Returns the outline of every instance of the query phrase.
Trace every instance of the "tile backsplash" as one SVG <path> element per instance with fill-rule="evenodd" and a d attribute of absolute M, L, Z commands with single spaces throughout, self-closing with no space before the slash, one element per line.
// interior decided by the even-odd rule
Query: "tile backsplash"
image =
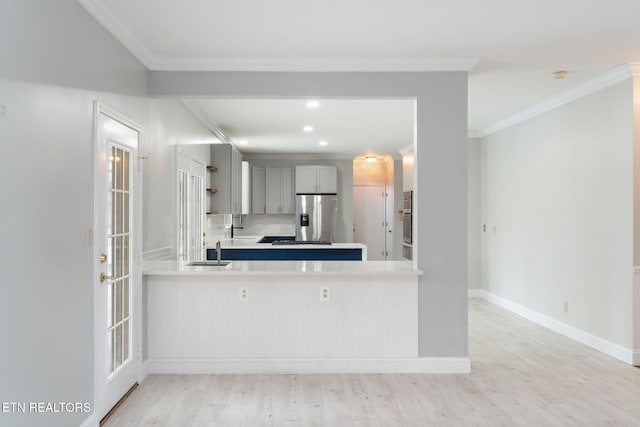
<path fill-rule="evenodd" d="M 249 214 L 245 215 L 233 215 L 234 225 L 244 227 L 233 231 L 236 236 L 280 235 L 295 235 L 294 214 Z M 207 215 L 207 221 L 206 242 L 207 246 L 212 246 L 216 240 L 230 238 L 231 214 L 219 214 L 217 215 Z"/>

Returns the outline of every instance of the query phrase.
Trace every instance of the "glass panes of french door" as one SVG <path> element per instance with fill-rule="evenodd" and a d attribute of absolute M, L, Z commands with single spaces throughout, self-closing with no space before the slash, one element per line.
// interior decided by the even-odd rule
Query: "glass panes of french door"
<path fill-rule="evenodd" d="M 188 191 L 189 175 L 187 171 L 179 170 L 178 173 L 178 249 L 178 260 L 189 260 L 188 251 L 188 233 L 189 229 L 188 218 Z"/>
<path fill-rule="evenodd" d="M 202 260 L 204 253 L 203 249 L 204 237 L 203 220 L 204 222 L 204 179 L 202 176 L 192 175 L 192 216 L 191 237 L 190 260 Z"/>
<path fill-rule="evenodd" d="M 204 177 L 197 175 L 192 175 L 188 172 L 183 170 L 178 170 L 178 243 L 177 248 L 179 260 L 202 260 L 204 257 L 204 217 L 205 213 L 204 186 Z"/>
<path fill-rule="evenodd" d="M 111 277 L 106 283 L 108 290 L 107 326 L 108 330 L 109 374 L 113 374 L 130 359 L 130 350 L 131 322 L 130 315 L 131 293 L 131 232 L 130 228 L 131 216 L 131 190 L 130 186 L 131 164 L 131 153 L 129 149 L 111 143 L 108 175 L 107 208 L 108 206 L 107 231 L 108 244 L 107 275 Z"/>

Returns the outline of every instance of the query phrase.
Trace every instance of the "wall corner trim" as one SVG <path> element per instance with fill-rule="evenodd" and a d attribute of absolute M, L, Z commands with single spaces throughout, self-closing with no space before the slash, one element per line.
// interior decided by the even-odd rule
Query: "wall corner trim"
<path fill-rule="evenodd" d="M 640 77 L 640 63 L 630 63 L 629 66 L 633 77 Z"/>
<path fill-rule="evenodd" d="M 640 356 L 640 352 L 625 348 L 619 345 L 572 326 L 568 325 L 548 316 L 537 312 L 507 299 L 491 293 L 483 289 L 482 292 L 482 298 L 501 307 L 544 327 L 588 346 L 621 361 L 631 365 L 635 364 L 635 358 Z"/>
<path fill-rule="evenodd" d="M 607 72 L 597 77 L 539 103 L 535 104 L 529 108 L 497 121 L 486 127 L 480 130 L 480 136 L 483 137 L 515 125 L 552 110 L 578 99 L 589 95 L 609 87 L 631 77 L 636 73 L 640 73 L 640 64 L 625 64 Z"/>

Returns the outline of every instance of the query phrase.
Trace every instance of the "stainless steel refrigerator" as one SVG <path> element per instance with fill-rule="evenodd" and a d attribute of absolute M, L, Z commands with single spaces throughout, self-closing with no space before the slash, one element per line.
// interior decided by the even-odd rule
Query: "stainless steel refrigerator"
<path fill-rule="evenodd" d="M 333 231 L 338 199 L 336 194 L 296 194 L 296 241 L 313 241 L 325 243 L 333 242 Z"/>

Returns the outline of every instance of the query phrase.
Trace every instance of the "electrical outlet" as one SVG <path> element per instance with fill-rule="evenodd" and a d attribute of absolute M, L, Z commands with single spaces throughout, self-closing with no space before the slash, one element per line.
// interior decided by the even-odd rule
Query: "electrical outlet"
<path fill-rule="evenodd" d="M 495 235 L 496 231 L 496 227 L 494 224 L 493 228 L 493 232 Z"/>
<path fill-rule="evenodd" d="M 324 302 L 325 301 L 329 301 L 330 299 L 330 289 L 327 287 L 323 287 L 320 291 L 320 301 Z"/>
<path fill-rule="evenodd" d="M 568 303 L 566 300 L 564 303 L 564 311 L 566 314 L 569 310 Z"/>
<path fill-rule="evenodd" d="M 291 228 L 292 226 L 292 221 L 289 220 L 288 223 L 288 227 Z"/>
<path fill-rule="evenodd" d="M 0 116 L 5 116 L 6 114 L 6 105 L 2 104 L 0 104 Z"/>
<path fill-rule="evenodd" d="M 262 223 L 261 220 L 257 220 L 256 223 L 257 226 L 260 227 L 261 227 Z"/>
<path fill-rule="evenodd" d="M 240 300 L 244 301 L 248 301 L 249 299 L 249 292 L 248 287 L 242 286 L 244 287 L 240 287 L 239 296 L 240 296 Z"/>

